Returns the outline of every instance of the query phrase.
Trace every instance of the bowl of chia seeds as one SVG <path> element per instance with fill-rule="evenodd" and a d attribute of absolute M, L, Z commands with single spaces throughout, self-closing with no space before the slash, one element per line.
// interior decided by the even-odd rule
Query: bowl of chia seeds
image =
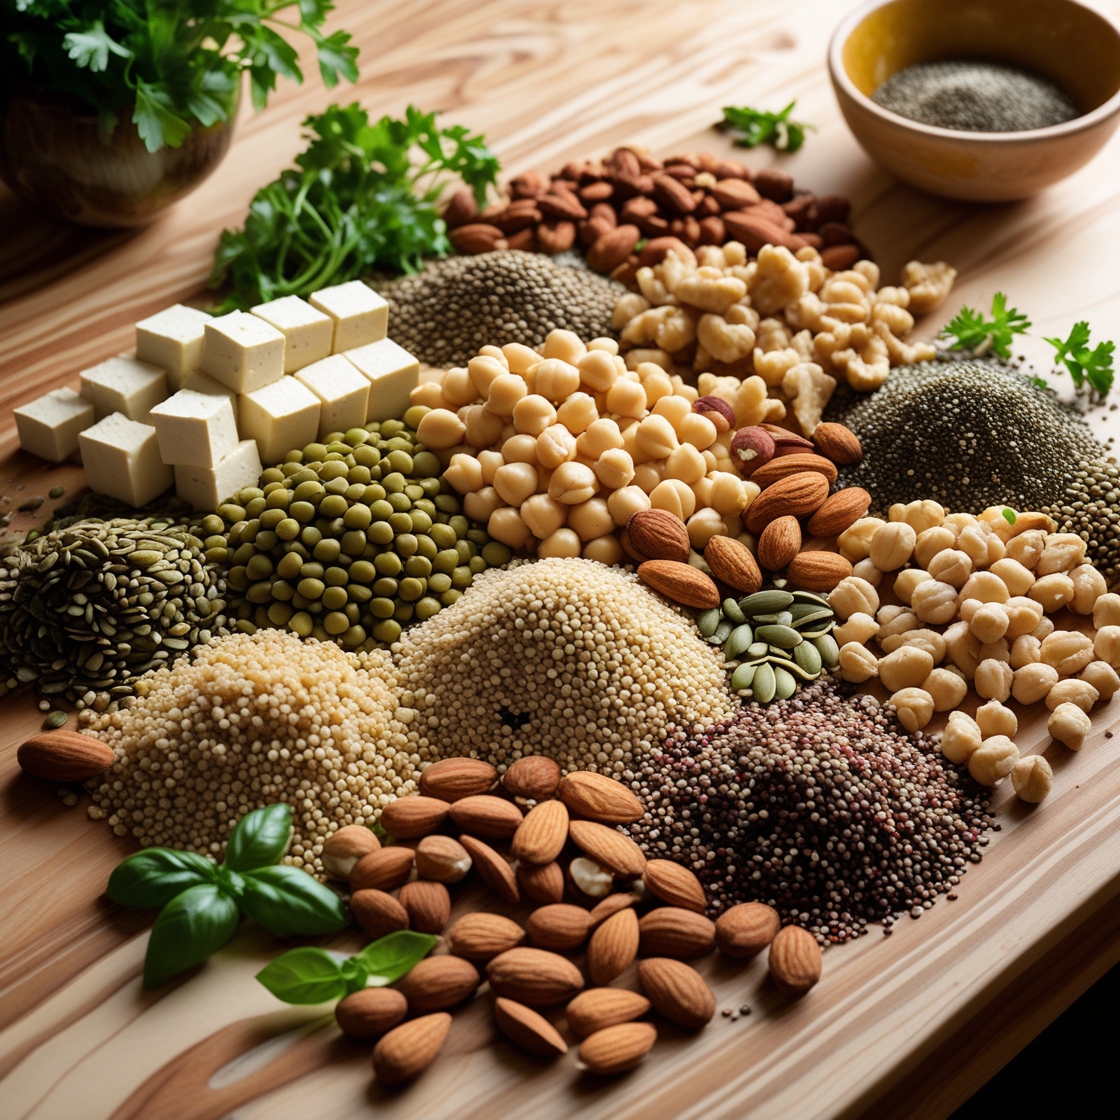
<path fill-rule="evenodd" d="M 845 18 L 834 33 L 829 52 L 830 76 L 843 114 L 855 137 L 876 162 L 905 182 L 940 196 L 971 201 L 996 202 L 1024 199 L 1073 173 L 1094 157 L 1120 124 L 1120 29 L 1100 14 L 1072 0 L 869 0 Z"/>

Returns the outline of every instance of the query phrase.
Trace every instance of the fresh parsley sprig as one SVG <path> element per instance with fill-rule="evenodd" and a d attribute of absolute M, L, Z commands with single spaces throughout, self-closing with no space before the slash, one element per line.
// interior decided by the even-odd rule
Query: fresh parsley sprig
<path fill-rule="evenodd" d="M 951 350 L 970 350 L 975 356 L 981 356 L 990 350 L 1003 359 L 1008 359 L 1013 336 L 1024 332 L 1032 325 L 1029 319 L 1015 308 L 1007 308 L 1005 294 L 997 291 L 992 298 L 991 319 L 987 320 L 982 313 L 968 307 L 962 307 L 959 313 L 944 328 L 943 335 L 952 339 Z"/>
<path fill-rule="evenodd" d="M 727 106 L 723 108 L 724 119 L 716 126 L 725 131 L 736 131 L 742 133 L 733 140 L 738 147 L 752 148 L 768 143 L 777 150 L 791 153 L 797 151 L 805 141 L 805 129 L 812 129 L 812 125 L 792 120 L 790 115 L 797 102 L 792 100 L 784 109 L 777 113 L 746 107 Z"/>
<path fill-rule="evenodd" d="M 235 826 L 228 840 L 225 861 L 218 865 L 195 853 L 164 848 L 146 848 L 125 860 L 112 871 L 106 893 L 112 900 L 129 907 L 161 910 L 152 930 L 145 958 L 144 987 L 153 989 L 175 975 L 207 959 L 234 936 L 243 913 L 278 935 L 316 936 L 338 932 L 349 924 L 349 917 L 338 895 L 298 868 L 277 865 L 287 849 L 291 834 L 291 810 L 287 804 L 275 804 L 250 812 Z"/>
<path fill-rule="evenodd" d="M 1067 339 L 1063 340 L 1057 337 L 1044 339 L 1056 350 L 1054 365 L 1064 365 L 1078 390 L 1085 384 L 1102 397 L 1110 391 L 1114 380 L 1113 360 L 1115 345 L 1112 341 L 1101 342 L 1091 349 L 1090 327 L 1087 321 L 1079 321 L 1073 327 Z"/>

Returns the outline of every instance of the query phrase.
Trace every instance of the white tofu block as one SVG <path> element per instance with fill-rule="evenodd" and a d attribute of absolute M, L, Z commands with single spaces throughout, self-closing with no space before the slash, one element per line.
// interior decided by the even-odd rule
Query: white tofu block
<path fill-rule="evenodd" d="M 285 377 L 279 381 L 250 393 L 242 395 L 239 401 L 239 429 L 243 438 L 256 440 L 261 461 L 268 466 L 280 463 L 289 451 L 300 449 L 317 439 L 321 406 L 319 398 L 305 385 L 294 377 Z"/>
<path fill-rule="evenodd" d="M 302 369 L 294 376 L 320 399 L 321 407 L 318 435 L 322 437 L 331 432 L 346 431 L 351 428 L 363 426 L 366 422 L 371 382 L 342 355 L 333 355 Z"/>
<path fill-rule="evenodd" d="M 252 308 L 252 312 L 285 335 L 285 373 L 292 373 L 330 355 L 334 330 L 334 320 L 296 295 L 291 295 Z"/>
<path fill-rule="evenodd" d="M 284 375 L 285 335 L 256 315 L 235 311 L 228 315 L 208 321 L 204 326 L 205 333 L 201 363 L 202 370 L 237 393 L 252 392 L 280 379 Z"/>
<path fill-rule="evenodd" d="M 331 317 L 334 322 L 332 352 L 336 354 L 386 338 L 388 322 L 388 303 L 361 280 L 354 281 L 321 290 L 309 296 L 311 305 Z"/>
<path fill-rule="evenodd" d="M 13 410 L 21 447 L 30 453 L 50 462 L 59 462 L 78 452 L 80 432 L 92 426 L 96 419 L 94 405 L 69 388 L 59 388 Z"/>
<path fill-rule="evenodd" d="M 419 367 L 418 360 L 393 341 L 386 338 L 371 344 L 347 351 L 344 355 L 361 372 L 368 378 L 371 384 L 366 422 L 400 418 L 410 405 L 409 392 L 418 385 Z"/>
<path fill-rule="evenodd" d="M 94 492 L 118 499 L 134 507 L 141 507 L 154 499 L 174 483 L 173 469 L 161 461 L 155 427 L 132 420 L 120 413 L 113 413 L 79 434 L 79 440 L 87 481 Z"/>
<path fill-rule="evenodd" d="M 181 388 L 186 374 L 200 365 L 203 345 L 205 324 L 211 317 L 208 313 L 188 306 L 177 304 L 136 323 L 136 355 L 138 359 L 163 368 L 167 372 L 169 390 L 173 392 Z"/>
<path fill-rule="evenodd" d="M 216 396 L 223 396 L 229 400 L 233 409 L 236 421 L 238 396 L 232 389 L 211 377 L 200 369 L 192 369 L 185 375 L 181 388 L 199 393 Z"/>
<path fill-rule="evenodd" d="M 97 419 L 101 420 L 116 411 L 131 420 L 146 423 L 151 408 L 168 397 L 168 383 L 165 371 L 161 368 L 128 356 L 122 355 L 107 360 L 80 373 L 80 395 L 94 404 Z"/>
<path fill-rule="evenodd" d="M 245 439 L 215 466 L 210 468 L 177 464 L 174 469 L 175 485 L 178 496 L 191 503 L 195 510 L 213 511 L 243 487 L 256 486 L 263 468 L 255 440 Z"/>
<path fill-rule="evenodd" d="M 165 464 L 214 467 L 237 447 L 239 439 L 232 403 L 227 397 L 200 393 L 190 390 L 180 390 L 151 411 L 150 420 L 156 429 L 161 457 Z"/>

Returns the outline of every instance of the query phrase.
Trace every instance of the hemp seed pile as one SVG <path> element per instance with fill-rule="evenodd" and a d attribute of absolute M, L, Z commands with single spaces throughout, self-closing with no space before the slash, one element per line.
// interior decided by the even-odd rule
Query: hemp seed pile
<path fill-rule="evenodd" d="M 957 884 L 968 863 L 979 861 L 990 819 L 984 793 L 946 764 L 932 743 L 902 730 L 891 709 L 867 695 L 844 696 L 830 679 L 809 685 L 787 701 L 744 707 L 735 717 L 692 738 L 680 732 L 667 739 L 663 753 L 642 758 L 633 787 L 648 811 L 629 831 L 651 858 L 670 858 L 695 871 L 707 889 L 714 917 L 737 902 L 760 901 L 777 908 L 784 921 L 801 925 L 822 941 L 840 943 L 865 933 L 868 923 L 878 921 L 888 930 L 894 918 L 907 911 L 914 917 Z"/>
<path fill-rule="evenodd" d="M 1088 543 L 1086 559 L 1100 571 L 1110 589 L 1120 583 L 1120 462 L 1102 458 L 1080 463 L 1074 472 L 1073 477 L 1060 499 L 1044 511 L 1056 520 L 1059 532 L 1075 533 Z"/>

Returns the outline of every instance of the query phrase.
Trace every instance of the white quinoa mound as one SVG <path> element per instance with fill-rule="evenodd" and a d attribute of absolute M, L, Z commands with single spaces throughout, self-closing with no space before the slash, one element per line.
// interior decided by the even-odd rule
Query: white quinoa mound
<path fill-rule="evenodd" d="M 544 754 L 556 760 L 563 770 L 592 769 L 629 781 L 643 758 L 675 727 L 706 726 L 729 715 L 735 706 L 726 688 L 721 652 L 703 642 L 689 618 L 648 590 L 633 574 L 589 560 L 553 558 L 483 572 L 459 602 L 411 630 L 393 647 L 404 705 L 415 710 L 407 731 L 412 751 L 419 756 L 471 755 L 502 768 L 526 754 Z"/>
<path fill-rule="evenodd" d="M 373 823 L 391 799 L 414 792 L 424 756 L 410 752 L 396 713 L 396 678 L 388 653 L 347 654 L 333 643 L 305 640 L 281 630 L 262 629 L 252 635 L 236 634 L 216 640 L 187 657 L 136 682 L 138 696 L 126 710 L 90 717 L 87 725 L 116 750 L 116 762 L 92 787 L 92 817 L 107 817 L 117 835 L 133 835 L 143 844 L 183 848 L 220 859 L 231 828 L 247 811 L 284 801 L 292 807 L 294 831 L 286 862 L 323 876 L 320 854 L 324 840 L 344 825 Z"/>

